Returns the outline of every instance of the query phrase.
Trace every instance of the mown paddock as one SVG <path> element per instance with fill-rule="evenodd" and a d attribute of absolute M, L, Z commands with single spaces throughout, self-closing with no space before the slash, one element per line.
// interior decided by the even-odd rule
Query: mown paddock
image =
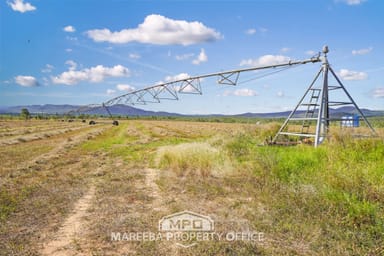
<path fill-rule="evenodd" d="M 276 124 L 233 124 L 138 120 L 121 122 L 120 126 L 104 125 L 87 126 L 76 123 L 67 124 L 69 130 L 64 133 L 58 124 L 57 133 L 48 136 L 38 135 L 32 140 L 17 140 L 17 136 L 24 138 L 23 129 L 33 135 L 37 130 L 44 131 L 57 123 L 21 122 L 1 126 L 2 132 L 6 129 L 11 134 L 1 138 L 2 143 L 1 198 L 1 239 L 0 250 L 3 254 L 38 255 L 56 234 L 65 220 L 72 215 L 77 202 L 91 187 L 95 187 L 95 195 L 83 219 L 84 233 L 72 239 L 63 251 L 68 254 L 124 254 L 195 255 L 251 254 L 270 255 L 327 255 L 331 254 L 354 255 L 368 254 L 377 255 L 382 252 L 383 216 L 383 139 L 355 140 L 337 133 L 331 140 L 317 149 L 303 145 L 287 148 L 258 146 L 276 128 Z M 157 222 L 162 216 L 186 209 L 208 215 L 217 220 L 223 230 L 248 227 L 265 233 L 266 240 L 261 244 L 217 242 L 201 243 L 187 250 L 176 248 L 173 244 L 152 242 L 142 243 L 110 242 L 110 230 L 128 230 L 156 229 Z M 10 144 L 10 138 L 18 143 Z M 189 161 L 192 154 L 195 161 Z"/>

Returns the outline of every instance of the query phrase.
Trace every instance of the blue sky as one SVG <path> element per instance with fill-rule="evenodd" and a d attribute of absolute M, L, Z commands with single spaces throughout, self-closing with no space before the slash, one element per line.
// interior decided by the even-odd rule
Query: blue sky
<path fill-rule="evenodd" d="M 64 1 L 32 0 L 0 0 L 0 106 L 35 104 L 85 104 L 100 103 L 122 94 L 186 74 L 190 76 L 280 62 L 307 59 L 319 52 L 326 43 L 330 47 L 329 62 L 359 106 L 384 110 L 384 37 L 383 24 L 384 0 L 185 0 L 97 0 L 68 0 Z M 163 101 L 159 104 L 149 104 L 141 107 L 148 110 L 177 112 L 190 114 L 262 112 L 273 112 L 289 110 L 294 107 L 320 68 L 320 63 L 299 66 L 255 80 L 261 73 L 241 73 L 238 86 L 218 85 L 215 79 L 205 79 L 201 82 L 203 95 L 180 95 L 180 101 Z"/>

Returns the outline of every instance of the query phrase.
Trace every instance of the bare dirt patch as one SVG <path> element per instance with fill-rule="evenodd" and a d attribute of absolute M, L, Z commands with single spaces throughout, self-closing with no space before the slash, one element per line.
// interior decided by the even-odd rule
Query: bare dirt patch
<path fill-rule="evenodd" d="M 84 223 L 84 219 L 87 215 L 87 211 L 91 204 L 95 194 L 95 187 L 92 185 L 85 195 L 77 201 L 71 214 L 64 222 L 58 231 L 50 242 L 46 243 L 41 251 L 41 254 L 49 256 L 52 255 L 62 256 L 77 255 L 81 255 L 82 253 L 78 251 L 79 247 L 78 242 L 82 239 L 82 235 L 84 235 L 84 230 L 86 229 L 86 225 Z"/>
<path fill-rule="evenodd" d="M 158 180 L 159 172 L 160 170 L 148 168 L 144 171 L 145 175 L 145 186 L 147 187 L 148 193 L 152 198 L 152 204 L 153 210 L 157 210 L 158 211 L 163 209 L 164 211 L 164 202 L 162 199 L 158 185 L 156 183 L 157 178 Z"/>

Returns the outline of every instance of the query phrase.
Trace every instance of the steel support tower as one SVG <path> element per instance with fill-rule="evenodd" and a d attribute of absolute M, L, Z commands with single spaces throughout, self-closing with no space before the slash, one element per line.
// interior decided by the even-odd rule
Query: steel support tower
<path fill-rule="evenodd" d="M 331 106 L 335 106 L 339 107 L 346 106 L 353 106 L 354 110 L 366 124 L 373 136 L 377 134 L 360 108 L 357 105 L 331 67 L 327 58 L 328 46 L 323 47 L 322 65 L 319 71 L 301 99 L 285 121 L 275 136 L 272 140 L 272 144 L 295 144 L 291 137 L 295 137 L 302 141 L 312 143 L 316 147 L 322 143 L 326 139 L 329 129 L 331 121 L 338 121 L 342 122 L 344 120 L 340 116 L 336 117 L 331 117 Z M 342 100 L 330 100 L 330 92 L 337 94 L 338 98 L 345 98 Z M 296 130 L 294 131 L 287 129 L 290 123 Z"/>

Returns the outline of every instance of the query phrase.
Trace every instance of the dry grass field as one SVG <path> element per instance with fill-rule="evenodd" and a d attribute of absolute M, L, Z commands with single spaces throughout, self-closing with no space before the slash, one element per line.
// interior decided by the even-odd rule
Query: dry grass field
<path fill-rule="evenodd" d="M 253 124 L 133 120 L 121 121 L 119 126 L 113 126 L 109 123 L 99 123 L 93 126 L 80 122 L 0 120 L 0 255 L 384 255 L 384 143 L 381 138 L 358 140 L 336 133 L 331 140 L 316 149 L 306 145 L 291 147 L 261 146 L 264 140 L 275 132 L 279 126 L 275 123 Z M 262 239 L 252 240 L 241 239 L 196 241 L 193 246 L 185 248 L 174 241 L 143 239 L 139 241 L 113 241 L 111 233 L 158 232 L 159 221 L 162 217 L 186 210 L 207 216 L 214 220 L 216 232 L 244 232 L 256 231 L 263 234 Z"/>

